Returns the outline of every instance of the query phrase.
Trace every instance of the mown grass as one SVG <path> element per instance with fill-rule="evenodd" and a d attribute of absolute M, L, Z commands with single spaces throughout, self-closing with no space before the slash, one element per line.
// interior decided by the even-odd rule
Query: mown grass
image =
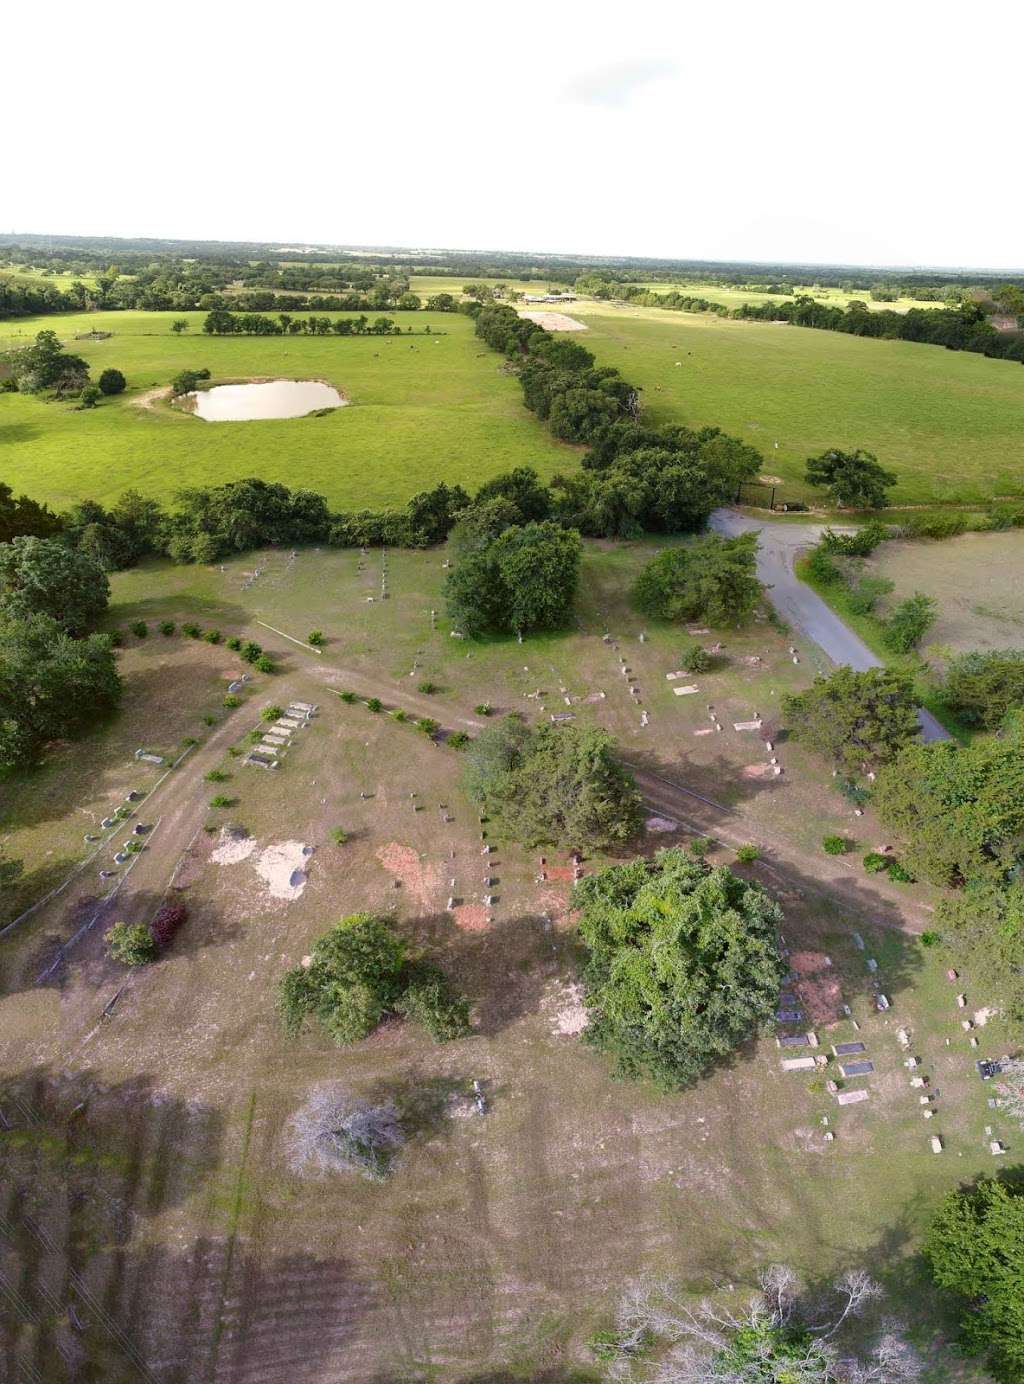
<path fill-rule="evenodd" d="M 1018 364 L 912 343 L 866 339 L 780 324 L 732 322 L 702 315 L 620 307 L 591 302 L 574 305 L 572 314 L 586 321 L 589 331 L 578 337 L 603 364 L 612 364 L 642 388 L 645 412 L 653 423 L 716 424 L 758 446 L 765 458 L 765 472 L 784 479 L 784 498 L 821 498 L 802 481 L 806 459 L 830 447 L 867 448 L 899 476 L 891 496 L 895 504 L 954 502 L 977 503 L 1024 492 L 1024 455 L 1019 444 L 1024 422 L 1024 372 Z"/>
<path fill-rule="evenodd" d="M 518 384 L 504 371 L 502 358 L 475 340 L 471 321 L 459 314 L 388 313 L 408 333 L 402 337 L 328 337 L 212 338 L 201 335 L 202 314 L 124 312 L 38 318 L 0 324 L 0 349 L 29 342 L 41 328 L 52 329 L 90 364 L 94 378 L 109 365 L 118 367 L 128 376 L 129 392 L 88 412 L 25 395 L 0 395 L 0 441 L 3 445 L 3 481 L 58 508 L 86 497 L 110 502 L 129 486 L 167 500 L 181 487 L 213 484 L 249 476 L 320 490 L 337 509 L 398 505 L 441 479 L 473 489 L 490 477 L 517 465 L 533 465 L 544 477 L 576 466 L 576 450 L 554 442 L 546 428 L 523 407 Z M 207 366 L 216 378 L 274 376 L 327 379 L 349 400 L 349 406 L 321 418 L 209 424 L 164 406 L 142 408 L 134 401 L 142 391 L 167 386 L 179 370 Z M 92 329 L 114 333 L 105 341 L 73 341 L 75 335 Z M 188 334 L 173 336 L 169 324 L 181 315 L 191 322 Z M 422 334 L 428 324 L 439 336 Z"/>

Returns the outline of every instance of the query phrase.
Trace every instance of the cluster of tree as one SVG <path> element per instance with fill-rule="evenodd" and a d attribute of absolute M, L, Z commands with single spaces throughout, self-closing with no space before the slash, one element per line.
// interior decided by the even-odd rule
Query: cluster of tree
<path fill-rule="evenodd" d="M 117 705 L 121 690 L 109 636 L 86 633 L 107 604 L 107 577 L 97 564 L 53 538 L 19 537 L 0 547 L 0 768 L 21 767 L 34 761 L 46 743 L 75 736 Z"/>
<path fill-rule="evenodd" d="M 952 659 L 947 669 L 942 688 L 943 700 L 953 713 L 966 725 L 991 731 L 998 729 L 1011 711 L 1024 707 L 1024 651 L 1015 649 L 984 652 L 969 652 Z"/>
<path fill-rule="evenodd" d="M 581 545 L 579 534 L 552 521 L 505 525 L 493 538 L 478 526 L 475 545 L 464 544 L 460 558 L 446 580 L 445 593 L 450 617 L 466 634 L 522 634 L 563 627 L 570 617 L 578 582 Z"/>
<path fill-rule="evenodd" d="M 983 1356 L 991 1375 L 1002 1384 L 1016 1384 L 1024 1375 L 1024 1277 L 1021 1272 L 1021 1254 L 1024 1243 L 1024 1190 L 1019 1175 L 1002 1178 L 982 1178 L 974 1185 L 948 1194 L 931 1224 L 925 1245 L 925 1253 L 935 1284 L 954 1295 L 960 1306 L 961 1341 L 968 1351 Z"/>
<path fill-rule="evenodd" d="M 831 504 L 839 508 L 864 509 L 880 509 L 887 505 L 886 491 L 896 483 L 897 476 L 880 465 L 875 455 L 858 449 L 850 454 L 834 448 L 806 461 L 806 479 L 809 484 L 825 490 Z"/>
<path fill-rule="evenodd" d="M 10 486 L 0 482 L 0 543 L 7 543 L 16 536 L 25 535 L 40 537 L 50 537 L 59 532 L 62 526 L 60 518 L 49 510 L 47 506 L 24 496 L 16 498 Z"/>
<path fill-rule="evenodd" d="M 482 732 L 468 747 L 465 780 L 467 793 L 503 833 L 529 846 L 554 845 L 577 850 L 607 849 L 623 845 L 638 834 L 642 823 L 640 799 L 632 777 L 616 757 L 611 737 L 603 730 L 567 724 L 532 727 L 512 715 Z"/>
<path fill-rule="evenodd" d="M 764 462 L 757 450 L 713 427 L 695 431 L 679 426 L 653 428 L 639 423 L 639 391 L 610 367 L 596 367 L 591 353 L 578 343 L 557 337 L 503 305 L 482 307 L 474 302 L 463 307 L 475 320 L 477 334 L 494 348 L 516 360 L 525 403 L 544 420 L 559 439 L 591 444 L 581 473 L 553 480 L 552 514 L 589 536 L 634 536 L 644 532 L 686 532 L 702 528 L 714 506 L 734 497 L 738 481 L 754 477 Z"/>
<path fill-rule="evenodd" d="M 124 373 L 115 368 L 107 368 L 101 373 L 97 386 L 90 383 L 88 366 L 84 359 L 65 350 L 54 331 L 45 330 L 38 332 L 33 345 L 6 353 L 0 360 L 4 371 L 0 382 L 0 392 L 51 393 L 54 398 L 61 399 L 77 396 L 83 408 L 93 408 L 102 396 L 112 396 L 123 392 L 127 383 Z"/>
<path fill-rule="evenodd" d="M 857 558 L 868 555 L 887 533 L 880 524 L 873 522 L 852 535 L 840 535 L 826 529 L 820 541 L 802 564 L 803 574 L 822 586 L 844 588 L 843 595 L 850 612 L 860 617 L 870 617 L 887 648 L 897 654 L 909 654 L 916 650 L 937 618 L 938 608 L 936 601 L 924 593 L 916 592 L 894 605 L 884 615 L 876 610 L 879 600 L 891 594 L 894 585 L 889 579 L 862 574 L 860 564 L 840 565 L 835 558 Z"/>
<path fill-rule="evenodd" d="M 988 320 L 982 304 L 967 302 L 951 307 L 915 308 L 903 313 L 889 310 L 873 311 L 863 302 L 854 299 L 844 308 L 820 302 L 802 294 L 792 302 L 744 304 L 731 311 L 731 316 L 738 319 L 776 321 L 869 337 L 919 342 L 1024 362 L 1024 333 L 998 331 Z"/>
<path fill-rule="evenodd" d="M 631 1367 L 639 1357 L 654 1358 L 648 1377 L 660 1384 L 841 1384 L 907 1384 L 924 1376 L 925 1363 L 893 1319 L 869 1320 L 884 1294 L 879 1284 L 862 1270 L 849 1270 L 815 1296 L 802 1291 L 794 1270 L 775 1264 L 758 1275 L 759 1290 L 739 1307 L 734 1299 L 706 1298 L 695 1303 L 669 1284 L 646 1279 L 630 1287 L 619 1304 L 614 1330 L 601 1333 L 591 1342 L 596 1354 L 617 1366 L 614 1378 L 634 1377 Z M 864 1317 L 868 1322 L 858 1322 L 854 1340 L 843 1330 Z"/>
<path fill-rule="evenodd" d="M 667 548 L 650 561 L 641 572 L 634 586 L 633 598 L 640 611 L 652 618 L 676 621 L 705 621 L 716 626 L 741 624 L 752 614 L 762 592 L 756 573 L 757 534 L 746 534 L 733 538 L 706 535 L 685 547 Z"/>
<path fill-rule="evenodd" d="M 650 1078 L 663 1088 L 687 1087 L 772 1023 L 786 966 L 780 955 L 777 934 L 783 917 L 780 907 L 760 888 L 677 848 L 603 870 L 577 883 L 572 900 L 580 912 L 579 932 L 588 954 L 583 976 L 588 1015 L 587 1040 L 611 1055 L 622 1075 Z"/>
<path fill-rule="evenodd" d="M 377 317 L 372 323 L 364 316 L 353 318 L 341 318 L 315 317 L 299 318 L 287 313 L 280 313 L 275 318 L 259 312 L 240 313 L 217 307 L 205 317 L 202 329 L 207 335 L 248 335 L 265 336 L 302 334 L 315 336 L 340 335 L 399 335 L 403 329 L 387 316 Z"/>
<path fill-rule="evenodd" d="M 853 776 L 892 762 L 919 732 L 914 686 L 907 676 L 882 666 L 860 671 L 842 665 L 827 677 L 819 675 L 807 690 L 784 697 L 781 707 L 792 737 Z"/>
<path fill-rule="evenodd" d="M 151 923 L 128 923 L 123 921 L 115 923 L 105 934 L 109 957 L 123 964 L 134 967 L 147 964 L 155 960 L 169 948 L 175 936 L 187 919 L 187 908 L 182 902 L 165 902 L 160 906 Z"/>
<path fill-rule="evenodd" d="M 402 1014 L 423 1024 L 438 1042 L 463 1036 L 469 1029 L 469 1002 L 452 990 L 444 974 L 433 964 L 412 956 L 389 920 L 366 913 L 347 916 L 314 943 L 308 963 L 286 972 L 279 985 L 278 1010 L 287 1033 L 297 1035 L 312 1020 L 338 1045 L 350 1044 L 368 1036 L 389 1014 Z"/>
<path fill-rule="evenodd" d="M 178 508 L 163 524 L 164 550 L 176 562 L 210 562 L 267 544 L 324 542 L 330 532 L 331 518 L 324 496 L 305 489 L 290 490 L 286 486 L 252 478 L 213 487 L 185 489 L 178 494 Z"/>

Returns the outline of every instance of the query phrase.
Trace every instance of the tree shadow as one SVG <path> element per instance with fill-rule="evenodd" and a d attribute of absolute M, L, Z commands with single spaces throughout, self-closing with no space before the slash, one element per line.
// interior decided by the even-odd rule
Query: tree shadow
<path fill-rule="evenodd" d="M 675 764 L 667 763 L 653 752 L 633 749 L 621 756 L 623 762 L 636 776 L 639 789 L 656 804 L 659 790 L 682 793 L 696 805 L 702 801 L 706 805 L 728 814 L 740 804 L 787 786 L 785 776 L 765 772 L 764 776 L 744 777 L 732 760 L 720 755 L 708 762 L 684 760 Z M 772 770 L 764 743 L 759 739 L 751 742 L 751 764 L 763 765 L 766 771 Z"/>

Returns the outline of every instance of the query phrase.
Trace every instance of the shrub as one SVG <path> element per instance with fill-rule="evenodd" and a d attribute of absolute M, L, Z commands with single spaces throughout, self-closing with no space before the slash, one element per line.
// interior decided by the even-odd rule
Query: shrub
<path fill-rule="evenodd" d="M 228 709 L 234 709 L 242 705 L 242 700 L 237 694 L 229 693 L 223 699 L 222 705 Z"/>
<path fill-rule="evenodd" d="M 439 723 L 432 718 L 427 717 L 417 718 L 415 724 L 417 729 L 426 735 L 432 737 L 436 735 L 440 728 Z"/>
<path fill-rule="evenodd" d="M 139 966 L 154 960 L 157 954 L 157 948 L 150 930 L 143 924 L 129 924 L 122 921 L 113 925 L 104 936 L 108 947 L 108 954 L 112 959 L 130 966 Z"/>
<path fill-rule="evenodd" d="M 736 850 L 736 858 L 739 863 L 753 863 L 760 859 L 760 849 L 756 846 L 752 844 L 739 846 Z"/>
<path fill-rule="evenodd" d="M 202 718 L 205 725 L 212 726 L 217 723 L 217 717 L 211 714 L 207 714 Z"/>
<path fill-rule="evenodd" d="M 251 664 L 255 664 L 261 656 L 263 652 L 262 647 L 258 644 L 252 641 L 246 641 L 242 647 L 241 651 L 243 659 Z"/>
<path fill-rule="evenodd" d="M 379 698 L 375 697 L 371 697 L 366 700 L 366 705 L 367 709 L 374 713 L 378 713 L 382 710 L 383 705 Z"/>
<path fill-rule="evenodd" d="M 402 708 L 397 708 L 388 714 L 397 722 L 402 723 L 406 723 L 410 718 L 406 712 Z"/>
<path fill-rule="evenodd" d="M 138 638 L 143 639 L 148 636 L 148 626 L 145 621 L 134 621 L 130 626 L 130 632 Z"/>
<path fill-rule="evenodd" d="M 166 637 L 172 636 L 175 632 L 176 627 L 174 621 L 166 620 L 160 623 L 159 628 L 161 634 Z"/>
<path fill-rule="evenodd" d="M 176 934 L 187 918 L 187 907 L 181 902 L 168 902 L 161 905 L 150 927 L 152 938 L 157 948 L 162 951 L 168 947 Z"/>
<path fill-rule="evenodd" d="M 429 695 L 437 693 L 440 689 L 436 684 L 428 680 L 419 683 L 417 690 L 422 694 Z"/>
<path fill-rule="evenodd" d="M 190 622 L 186 622 L 181 625 L 181 631 L 183 635 L 193 639 L 200 639 L 202 631 L 197 624 Z"/>
<path fill-rule="evenodd" d="M 885 624 L 883 637 L 887 647 L 896 653 L 908 653 L 915 649 L 936 618 L 937 604 L 931 597 L 919 592 L 899 603 L 894 609 Z"/>
<path fill-rule="evenodd" d="M 465 748 L 470 742 L 470 737 L 467 733 L 460 731 L 456 731 L 447 737 L 447 744 L 452 748 L 458 750 Z"/>
<path fill-rule="evenodd" d="M 281 718 L 284 714 L 283 708 L 280 705 L 272 704 L 262 709 L 260 714 L 261 718 L 264 722 L 272 722 Z"/>
<path fill-rule="evenodd" d="M 235 799 L 223 794 L 216 794 L 210 801 L 210 807 L 217 809 L 225 808 L 233 805 Z"/>
<path fill-rule="evenodd" d="M 92 409 L 96 406 L 101 396 L 100 391 L 96 385 L 88 384 L 82 388 L 79 397 L 81 409 Z"/>
<path fill-rule="evenodd" d="M 941 943 L 941 936 L 938 932 L 931 930 L 925 930 L 920 936 L 920 940 L 923 947 L 930 948 L 935 947 Z"/>
<path fill-rule="evenodd" d="M 116 395 L 124 391 L 127 382 L 123 373 L 115 368 L 108 368 L 101 373 L 98 382 L 99 391 L 106 396 Z"/>
<path fill-rule="evenodd" d="M 207 630 L 202 636 L 205 641 L 213 645 L 220 644 L 222 637 L 220 630 Z"/>
<path fill-rule="evenodd" d="M 354 704 L 358 699 L 355 693 L 348 691 L 342 691 L 337 694 L 342 701 L 347 704 Z"/>
<path fill-rule="evenodd" d="M 312 630 L 308 636 L 308 644 L 315 648 L 321 648 L 325 643 L 325 637 L 322 631 L 318 630 Z"/>
<path fill-rule="evenodd" d="M 488 703 L 484 702 L 477 705 L 474 709 L 476 714 L 487 717 L 493 714 L 493 707 Z"/>
<path fill-rule="evenodd" d="M 226 641 L 226 647 L 233 651 L 240 651 L 242 648 L 242 640 L 236 636 L 231 636 Z"/>
<path fill-rule="evenodd" d="M 257 671 L 266 674 L 274 674 L 276 671 L 276 666 L 272 658 L 266 654 L 261 654 L 255 661 L 254 665 Z"/>
<path fill-rule="evenodd" d="M 215 783 L 225 782 L 230 776 L 223 771 L 218 769 L 214 769 L 205 774 L 205 781 Z"/>
<path fill-rule="evenodd" d="M 713 666 L 713 658 L 698 641 L 695 640 L 684 646 L 680 658 L 680 667 L 688 672 L 697 674 L 708 671 Z"/>
<path fill-rule="evenodd" d="M 198 744 L 197 738 L 193 736 L 187 736 L 182 738 L 182 746 L 189 747 Z"/>
<path fill-rule="evenodd" d="M 469 1003 L 464 997 L 453 992 L 442 972 L 435 966 L 422 961 L 412 963 L 405 968 L 405 988 L 396 1005 L 397 1010 L 405 1016 L 422 1024 L 436 1041 L 448 1041 L 464 1036 L 469 1030 Z"/>
<path fill-rule="evenodd" d="M 349 835 L 347 831 L 340 827 L 334 827 L 330 833 L 330 837 L 333 843 L 340 846 L 346 844 L 349 839 Z"/>
<path fill-rule="evenodd" d="M 887 579 L 874 577 L 862 577 L 850 591 L 848 597 L 848 604 L 852 614 L 865 615 L 872 613 L 879 599 L 883 596 L 890 594 L 893 589 L 893 583 Z"/>
<path fill-rule="evenodd" d="M 831 585 L 840 581 L 842 576 L 840 569 L 829 555 L 825 548 L 820 545 L 813 549 L 804 562 L 804 573 L 813 581 L 826 585 Z"/>
<path fill-rule="evenodd" d="M 998 728 L 1012 709 L 1024 705 L 1024 651 L 1007 649 L 988 652 L 972 652 L 961 655 L 951 661 L 947 670 L 943 693 L 944 702 L 968 725 L 993 730 Z"/>
<path fill-rule="evenodd" d="M 698 837 L 689 843 L 689 849 L 692 855 L 702 860 L 711 850 L 713 843 L 710 838 L 704 837 Z"/>
<path fill-rule="evenodd" d="M 887 870 L 890 864 L 890 862 L 886 856 L 877 852 L 868 852 L 863 858 L 863 866 L 866 872 L 873 874 L 877 874 Z"/>
<path fill-rule="evenodd" d="M 887 871 L 889 878 L 896 882 L 907 883 L 911 883 L 915 882 L 914 877 L 900 862 L 894 860 L 889 863 Z"/>
<path fill-rule="evenodd" d="M 121 647 L 123 644 L 123 636 L 120 630 L 115 630 L 108 636 L 111 647 Z"/>
<path fill-rule="evenodd" d="M 847 852 L 848 846 L 846 838 L 840 835 L 831 834 L 825 836 L 822 841 L 822 848 L 827 854 L 834 855 L 841 855 Z"/>

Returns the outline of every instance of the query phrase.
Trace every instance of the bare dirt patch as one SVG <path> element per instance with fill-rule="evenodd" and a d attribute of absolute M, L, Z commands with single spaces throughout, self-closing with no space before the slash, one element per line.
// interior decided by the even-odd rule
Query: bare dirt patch
<path fill-rule="evenodd" d="M 842 991 L 840 983 L 824 953 L 813 951 L 800 951 L 792 954 L 790 960 L 792 968 L 801 978 L 794 984 L 812 1023 L 825 1025 L 837 1022 L 842 1016 Z"/>
<path fill-rule="evenodd" d="M 388 872 L 394 876 L 417 902 L 423 911 L 431 911 L 436 905 L 441 883 L 439 867 L 423 862 L 419 854 L 411 847 L 393 841 L 378 849 L 376 853 L 377 858 Z"/>
<path fill-rule="evenodd" d="M 589 1016 L 583 1001 L 583 991 L 580 983 L 557 981 L 552 984 L 545 998 L 544 1005 L 545 1011 L 552 1023 L 551 1031 L 554 1036 L 577 1037 L 589 1026 Z"/>
<path fill-rule="evenodd" d="M 129 400 L 130 405 L 137 408 L 153 410 L 157 403 L 170 398 L 171 390 L 169 386 L 160 386 L 142 392 Z"/>
<path fill-rule="evenodd" d="M 307 847 L 300 841 L 286 841 L 269 846 L 261 851 L 255 863 L 256 872 L 267 886 L 269 893 L 275 898 L 288 901 L 300 898 L 306 886 L 306 867 L 308 863 Z"/>
<path fill-rule="evenodd" d="M 240 863 L 248 859 L 254 852 L 257 844 L 254 838 L 232 832 L 230 828 L 223 828 L 219 836 L 219 843 L 212 853 L 211 858 L 215 863 L 223 865 Z"/>
<path fill-rule="evenodd" d="M 573 332 L 578 331 L 584 331 L 588 329 L 585 323 L 562 313 L 537 311 L 524 311 L 519 313 L 520 317 L 532 321 L 548 330 Z"/>
<path fill-rule="evenodd" d="M 458 928 L 463 931 L 485 931 L 490 926 L 488 911 L 484 905 L 464 904 L 455 907 L 452 911 L 452 915 Z"/>

